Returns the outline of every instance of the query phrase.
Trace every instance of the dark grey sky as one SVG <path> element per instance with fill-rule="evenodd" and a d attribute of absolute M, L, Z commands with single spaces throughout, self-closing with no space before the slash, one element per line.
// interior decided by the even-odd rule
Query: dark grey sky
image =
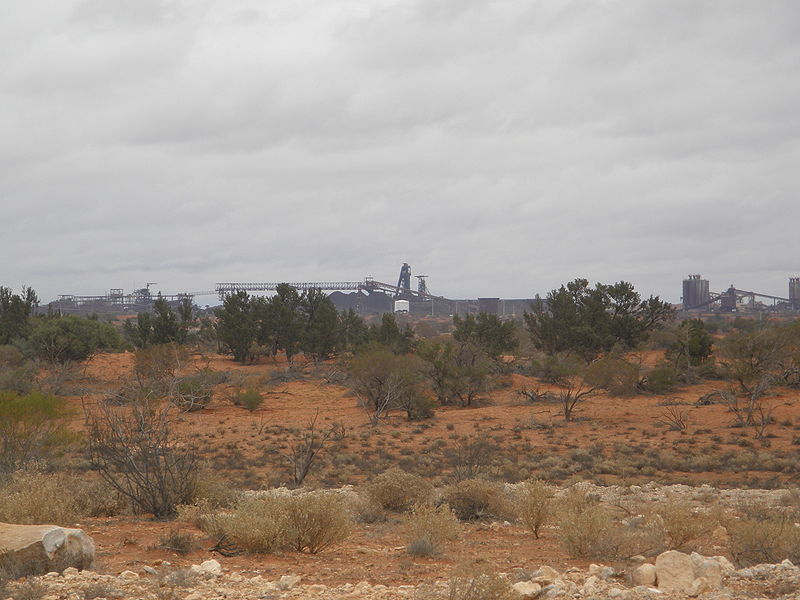
<path fill-rule="evenodd" d="M 47 301 L 59 293 L 97 293 L 157 281 L 165 292 L 209 290 L 217 280 L 395 280 L 402 261 L 429 275 L 432 292 L 449 296 L 531 296 L 578 276 L 603 281 L 627 279 L 643 291 L 678 301 L 683 276 L 701 271 L 718 291 L 730 285 L 786 296 L 788 276 L 800 274 L 800 141 L 800 4 L 794 0 L 607 0 L 601 1 L 453 0 L 6 0 L 0 8 L 0 202 L 3 219 L 1 285 L 33 285 Z"/>

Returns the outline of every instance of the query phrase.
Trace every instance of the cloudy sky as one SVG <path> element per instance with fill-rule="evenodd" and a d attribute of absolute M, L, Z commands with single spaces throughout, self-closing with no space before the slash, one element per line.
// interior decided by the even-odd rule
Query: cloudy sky
<path fill-rule="evenodd" d="M 698 271 L 710 279 L 712 291 L 730 286 L 786 296 L 788 276 L 800 274 L 800 3 L 795 0 L 547 0 L 5 0 L 0 7 L 0 285 L 32 285 L 46 301 L 61 293 L 90 294 L 157 281 L 164 292 L 211 290 L 216 281 L 359 280 L 366 276 L 394 282 L 402 262 L 411 262 L 414 274 L 428 274 L 431 291 L 451 297 L 527 297 L 579 276 L 595 281 L 631 280 L 641 291 L 679 301 L 682 277 Z"/>

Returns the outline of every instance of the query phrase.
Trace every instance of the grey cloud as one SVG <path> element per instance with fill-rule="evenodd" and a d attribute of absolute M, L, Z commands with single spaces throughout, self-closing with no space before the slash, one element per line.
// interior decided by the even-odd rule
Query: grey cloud
<path fill-rule="evenodd" d="M 440 294 L 522 296 L 545 291 L 572 277 L 631 280 L 645 290 L 678 300 L 680 280 L 687 272 L 703 271 L 716 289 L 731 284 L 783 294 L 786 277 L 796 274 L 797 179 L 800 84 L 795 76 L 800 62 L 800 10 L 794 2 L 552 2 L 435 0 L 227 1 L 89 0 L 56 4 L 13 0 L 12 16 L 0 26 L 0 161 L 0 206 L 5 220 L 3 284 L 32 283 L 47 297 L 157 280 L 164 289 L 203 289 L 222 279 L 393 279 L 402 260 L 431 276 L 430 286 Z"/>

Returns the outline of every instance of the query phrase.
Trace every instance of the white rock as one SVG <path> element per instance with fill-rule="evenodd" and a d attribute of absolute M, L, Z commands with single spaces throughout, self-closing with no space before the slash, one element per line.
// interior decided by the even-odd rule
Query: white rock
<path fill-rule="evenodd" d="M 716 560 L 710 559 L 705 559 L 700 565 L 695 567 L 695 576 L 699 578 L 704 578 L 710 587 L 716 589 L 720 588 L 722 585 L 722 567 Z"/>
<path fill-rule="evenodd" d="M 582 587 L 581 590 L 584 595 L 592 594 L 597 591 L 598 585 L 600 580 L 597 576 L 593 575 L 587 578 Z"/>
<path fill-rule="evenodd" d="M 533 574 L 532 581 L 545 585 L 550 584 L 560 577 L 560 573 L 555 569 L 547 565 L 543 565 Z"/>
<path fill-rule="evenodd" d="M 95 546 L 91 538 L 83 530 L 66 528 L 53 525 L 20 525 L 0 523 L 0 553 L 7 553 L 10 559 L 30 564 L 41 564 L 44 569 L 35 574 L 45 574 L 52 570 L 55 564 L 80 569 L 89 568 L 93 563 L 95 555 Z"/>
<path fill-rule="evenodd" d="M 119 574 L 119 578 L 126 580 L 134 580 L 139 578 L 139 575 L 135 572 L 129 570 L 125 570 Z"/>
<path fill-rule="evenodd" d="M 721 567 L 723 575 L 729 575 L 733 574 L 736 570 L 735 566 L 724 556 L 715 556 L 710 558 L 715 560 Z"/>
<path fill-rule="evenodd" d="M 190 568 L 191 572 L 199 575 L 212 576 L 214 577 L 222 575 L 222 568 L 220 563 L 214 559 L 205 561 L 199 565 L 192 565 Z"/>
<path fill-rule="evenodd" d="M 672 592 L 686 593 L 690 590 L 695 579 L 694 572 L 694 565 L 690 556 L 681 552 L 671 550 L 661 554 L 656 558 L 655 565 L 658 588 L 663 591 Z"/>
<path fill-rule="evenodd" d="M 707 580 L 703 577 L 699 577 L 694 580 L 691 584 L 689 588 L 686 592 L 689 597 L 695 597 L 711 590 Z"/>
<path fill-rule="evenodd" d="M 656 570 L 654 565 L 648 563 L 644 563 L 632 571 L 632 583 L 636 586 L 654 586 L 656 583 Z"/>
<path fill-rule="evenodd" d="M 300 583 L 301 579 L 301 576 L 295 575 L 283 575 L 278 582 L 279 589 L 284 590 L 290 590 Z"/>
<path fill-rule="evenodd" d="M 541 592 L 542 588 L 540 584 L 530 581 L 517 582 L 511 587 L 523 598 L 533 598 Z"/>

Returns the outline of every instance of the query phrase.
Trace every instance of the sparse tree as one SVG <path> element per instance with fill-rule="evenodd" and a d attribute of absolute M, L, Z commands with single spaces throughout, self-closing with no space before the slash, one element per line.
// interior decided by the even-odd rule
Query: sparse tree
<path fill-rule="evenodd" d="M 181 442 L 172 429 L 172 408 L 168 405 L 161 407 L 142 402 L 123 409 L 103 404 L 85 410 L 91 462 L 102 478 L 140 510 L 160 519 L 169 518 L 175 514 L 177 505 L 190 503 L 195 492 L 197 480 L 198 460 L 192 446 Z"/>
<path fill-rule="evenodd" d="M 91 319 L 71 315 L 62 317 L 47 317 L 36 320 L 32 329 L 30 340 L 39 357 L 51 363 L 79 362 L 87 359 L 97 351 L 117 348 L 120 342 L 119 335 L 112 325 Z"/>
<path fill-rule="evenodd" d="M 327 443 L 336 433 L 339 427 L 335 424 L 321 432 L 317 426 L 319 412 L 318 410 L 305 428 L 299 432 L 298 438 L 290 447 L 290 452 L 287 456 L 292 469 L 293 482 L 297 487 L 302 484 L 310 471 L 317 457 L 322 451 Z"/>
<path fill-rule="evenodd" d="M 311 289 L 304 297 L 302 306 L 304 310 L 306 321 L 301 343 L 301 347 L 305 355 L 313 359 L 316 364 L 330 357 L 333 353 L 337 344 L 339 320 L 335 306 L 328 296 L 319 290 Z"/>
<path fill-rule="evenodd" d="M 394 354 L 389 349 L 379 346 L 356 356 L 350 365 L 350 379 L 352 387 L 362 405 L 369 412 L 371 423 L 376 424 L 391 411 L 401 410 L 405 412 L 409 420 L 430 417 L 433 413 L 433 402 L 426 397 L 420 385 L 419 366 L 414 357 Z"/>
<path fill-rule="evenodd" d="M 276 287 L 276 295 L 271 298 L 269 302 L 271 309 L 270 315 L 274 334 L 274 353 L 280 350 L 284 351 L 288 362 L 292 362 L 293 358 L 300 348 L 305 326 L 305 321 L 303 312 L 304 298 L 296 289 L 286 283 L 282 283 Z"/>
<path fill-rule="evenodd" d="M 533 343 L 538 348 L 550 354 L 563 353 L 573 353 L 588 361 L 620 344 L 632 348 L 646 339 L 650 331 L 659 327 L 675 315 L 670 305 L 653 296 L 644 301 L 629 282 L 620 282 L 612 285 L 598 284 L 592 289 L 586 279 L 577 279 L 549 293 L 546 300 L 537 297 L 532 306 L 532 312 L 524 314 L 524 318 Z"/>
<path fill-rule="evenodd" d="M 251 308 L 251 299 L 244 290 L 225 296 L 222 307 L 215 309 L 215 314 L 217 318 L 217 333 L 222 344 L 229 349 L 236 361 L 244 363 L 250 361 L 253 356 L 253 346 L 256 338 L 257 330 L 255 326 L 253 312 Z"/>
<path fill-rule="evenodd" d="M 38 304 L 38 297 L 31 287 L 23 287 L 20 294 L 14 294 L 10 288 L 0 286 L 0 345 L 7 345 L 17 340 L 27 338 L 30 331 L 30 320 Z"/>
<path fill-rule="evenodd" d="M 516 327 L 514 321 L 502 321 L 497 315 L 481 312 L 476 317 L 470 314 L 466 315 L 463 319 L 457 315 L 453 315 L 453 323 L 455 327 L 452 337 L 461 344 L 471 343 L 479 348 L 492 360 L 497 361 L 502 354 L 514 351 L 518 345 L 516 334 Z"/>

